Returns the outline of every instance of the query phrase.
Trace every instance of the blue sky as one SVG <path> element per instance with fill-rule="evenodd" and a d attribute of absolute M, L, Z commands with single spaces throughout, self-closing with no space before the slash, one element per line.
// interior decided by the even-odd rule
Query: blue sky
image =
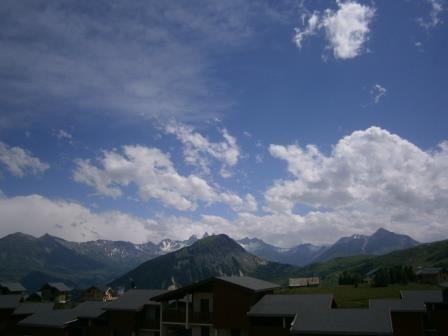
<path fill-rule="evenodd" d="M 343 235 L 374 232 L 380 226 L 426 241 L 447 238 L 448 179 L 447 106 L 448 57 L 447 2 L 440 0 L 410 1 L 180 1 L 165 3 L 154 1 L 3 1 L 0 7 L 0 173 L 0 236 L 20 230 L 38 236 L 47 232 L 72 240 L 120 239 L 138 242 L 166 238 L 183 239 L 195 234 L 226 232 L 234 237 L 255 236 L 278 245 L 289 246 L 303 242 L 328 243 Z"/>

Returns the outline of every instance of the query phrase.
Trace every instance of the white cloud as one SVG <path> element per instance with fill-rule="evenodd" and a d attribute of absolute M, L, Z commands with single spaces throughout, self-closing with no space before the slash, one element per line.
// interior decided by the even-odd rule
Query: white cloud
<path fill-rule="evenodd" d="M 10 173 L 18 177 L 23 177 L 30 174 L 40 174 L 46 171 L 50 166 L 46 163 L 43 162 L 36 157 L 32 156 L 30 152 L 19 147 L 11 147 L 4 143 L 0 141 L 0 162 L 8 169 Z"/>
<path fill-rule="evenodd" d="M 62 200 L 52 200 L 39 195 L 9 197 L 0 198 L 0 226 L 2 235 L 18 232 L 23 232 L 37 236 L 47 233 L 55 235 L 65 239 L 76 241 L 82 241 L 98 239 L 125 240 L 137 242 L 144 242 L 158 236 L 154 222 L 136 217 L 116 211 L 110 211 L 99 213 L 95 213 L 81 204 Z"/>
<path fill-rule="evenodd" d="M 181 123 L 171 122 L 165 127 L 165 131 L 169 134 L 175 135 L 179 141 L 181 141 L 184 147 L 183 152 L 186 163 L 196 166 L 203 172 L 210 173 L 210 158 L 216 159 L 222 163 L 220 173 L 222 177 L 227 177 L 231 176 L 230 168 L 236 165 L 241 155 L 239 147 L 237 144 L 236 138 L 229 134 L 226 129 L 220 130 L 224 141 L 218 142 L 213 142 L 194 130 L 194 128 L 190 126 Z"/>
<path fill-rule="evenodd" d="M 118 211 L 110 211 L 96 212 L 77 202 L 55 199 L 51 199 L 35 194 L 25 196 L 9 197 L 0 197 L 0 237 L 11 233 L 22 232 L 38 236 L 48 233 L 71 241 L 83 241 L 100 239 L 121 240 L 138 243 L 150 241 L 157 242 L 164 238 L 185 239 L 193 234 L 202 235 L 206 232 L 213 233 L 226 233 L 236 237 L 241 237 L 237 232 L 244 232 L 233 222 L 219 216 L 207 215 L 202 215 L 197 219 L 180 216 L 169 216 L 157 214 L 150 218 L 143 218 L 134 216 Z"/>
<path fill-rule="evenodd" d="M 66 140 L 70 143 L 74 142 L 73 141 L 73 137 L 72 134 L 71 134 L 67 131 L 63 129 L 59 129 L 54 131 L 54 136 L 60 140 Z"/>
<path fill-rule="evenodd" d="M 369 26 L 375 14 L 375 8 L 360 4 L 355 1 L 337 1 L 338 10 L 327 9 L 322 13 L 316 11 L 310 15 L 302 17 L 303 27 L 299 27 L 295 28 L 295 32 L 294 41 L 298 48 L 302 47 L 304 39 L 317 33 L 323 29 L 328 43 L 328 48 L 332 50 L 335 58 L 342 59 L 350 59 L 359 56 L 364 50 L 364 46 L 369 37 L 370 30 Z"/>
<path fill-rule="evenodd" d="M 181 210 L 196 210 L 199 201 L 205 204 L 220 203 L 227 204 L 234 209 L 238 209 L 244 207 L 244 201 L 237 195 L 230 192 L 220 191 L 205 180 L 195 175 L 182 176 L 176 170 L 168 155 L 163 153 L 159 149 L 140 146 L 124 146 L 122 152 L 106 151 L 99 160 L 100 164 L 99 168 L 95 166 L 88 160 L 76 160 L 77 168 L 74 174 L 75 181 L 86 184 L 94 188 L 101 194 L 113 197 L 122 196 L 122 188 L 133 184 L 137 187 L 139 196 L 141 200 L 157 199 L 165 205 Z"/>
<path fill-rule="evenodd" d="M 442 143 L 437 150 L 425 151 L 398 136 L 377 127 L 372 127 L 363 131 L 357 131 L 341 139 L 334 147 L 330 155 L 325 155 L 315 146 L 309 145 L 304 148 L 297 145 L 283 146 L 271 145 L 269 149 L 272 156 L 286 161 L 293 179 L 278 180 L 266 191 L 265 196 L 267 204 L 266 209 L 274 214 L 293 215 L 295 205 L 307 206 L 314 210 L 315 222 L 327 221 L 329 230 L 335 227 L 341 232 L 353 230 L 356 226 L 360 232 L 372 231 L 379 226 L 388 227 L 397 231 L 408 233 L 421 240 L 429 240 L 448 235 L 446 220 L 448 213 L 448 144 Z M 310 211 L 305 218 L 310 216 Z"/>
<path fill-rule="evenodd" d="M 246 206 L 245 211 L 250 212 L 256 212 L 258 209 L 258 204 L 255 198 L 252 194 L 247 194 L 245 200 L 246 198 Z"/>
<path fill-rule="evenodd" d="M 426 1 L 430 7 L 430 10 L 429 17 L 427 18 L 420 17 L 418 20 L 419 23 L 423 28 L 428 29 L 433 28 L 442 23 L 440 16 L 444 9 L 443 4 L 441 0 L 426 0 Z"/>
<path fill-rule="evenodd" d="M 378 104 L 381 98 L 385 95 L 387 91 L 386 88 L 385 88 L 379 84 L 374 84 L 376 85 L 373 85 L 370 91 L 373 101 L 376 104 Z"/>

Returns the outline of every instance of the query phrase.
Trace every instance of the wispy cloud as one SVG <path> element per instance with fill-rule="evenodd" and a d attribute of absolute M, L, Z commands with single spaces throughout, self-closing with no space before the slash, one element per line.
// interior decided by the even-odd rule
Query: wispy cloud
<path fill-rule="evenodd" d="M 375 8 L 365 5 L 360 4 L 355 1 L 336 1 L 338 10 L 328 9 L 322 12 L 316 11 L 310 14 L 306 14 L 302 16 L 302 26 L 295 28 L 294 42 L 299 49 L 302 48 L 305 39 L 324 30 L 328 46 L 333 52 L 334 57 L 340 59 L 350 59 L 358 56 L 365 50 L 364 46 L 369 37 L 370 29 L 370 25 L 375 13 Z"/>
<path fill-rule="evenodd" d="M 231 168 L 236 165 L 241 155 L 239 146 L 237 144 L 236 138 L 233 136 L 224 128 L 220 130 L 223 140 L 219 142 L 213 142 L 198 132 L 192 127 L 187 125 L 175 122 L 169 122 L 164 129 L 166 133 L 175 135 L 178 140 L 183 144 L 183 152 L 186 163 L 198 167 L 203 172 L 209 174 L 210 172 L 210 158 L 220 161 L 222 165 L 220 172 L 222 177 L 229 177 L 232 175 Z"/>
<path fill-rule="evenodd" d="M 442 23 L 442 21 L 440 17 L 443 11 L 444 11 L 443 2 L 440 0 L 425 0 L 428 5 L 430 6 L 429 15 L 426 17 L 422 17 L 418 18 L 419 25 L 426 29 L 430 29 L 433 28 Z"/>
<path fill-rule="evenodd" d="M 74 0 L 60 1 L 16 1 L 4 0 L 0 10 L 0 75 L 9 80 L 1 80 L 0 87 L 2 94 L 0 102 L 9 112 L 1 116 L 0 121 L 3 126 L 23 124 L 23 119 L 36 119 L 44 113 L 63 115 L 75 110 L 84 115 L 93 113 L 123 116 L 130 118 L 175 117 L 185 120 L 193 120 L 217 115 L 229 107 L 232 102 L 223 89 L 222 83 L 214 76 L 212 67 L 214 56 L 221 51 L 225 52 L 251 41 L 259 25 L 267 20 L 277 20 L 286 10 L 280 11 L 266 2 L 237 0 L 219 1 L 171 2 L 148 1 L 114 2 L 103 0 L 80 3 Z"/>
<path fill-rule="evenodd" d="M 185 176 L 180 174 L 175 168 L 168 154 L 163 153 L 159 149 L 142 146 L 123 146 L 123 152 L 107 151 L 97 160 L 100 164 L 99 168 L 88 160 L 76 160 L 77 167 L 74 173 L 74 180 L 92 187 L 100 194 L 114 198 L 122 196 L 124 188 L 132 184 L 136 186 L 139 198 L 143 201 L 148 201 L 152 199 L 160 201 L 165 206 L 184 211 L 191 211 L 196 209 L 199 202 L 206 205 L 217 203 L 227 204 L 234 210 L 243 209 L 248 203 L 253 209 L 254 199 L 250 197 L 244 200 L 235 193 L 224 191 L 210 184 L 204 179 L 193 174 Z"/>
<path fill-rule="evenodd" d="M 34 156 L 28 151 L 20 147 L 11 147 L 4 143 L 0 141 L 0 161 L 7 169 L 10 173 L 18 177 L 23 177 L 30 174 L 40 174 L 46 171 L 50 167 L 48 163 L 43 162 L 38 158 Z"/>
<path fill-rule="evenodd" d="M 386 88 L 380 85 L 380 84 L 377 84 L 373 85 L 370 91 L 370 93 L 374 103 L 377 104 L 378 104 L 380 100 L 387 92 Z"/>

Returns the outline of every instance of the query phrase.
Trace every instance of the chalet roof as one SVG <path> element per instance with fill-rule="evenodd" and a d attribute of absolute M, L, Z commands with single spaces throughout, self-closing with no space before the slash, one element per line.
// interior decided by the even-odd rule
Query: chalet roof
<path fill-rule="evenodd" d="M 0 295 L 0 309 L 14 309 L 18 307 L 20 303 L 21 297 L 21 295 Z"/>
<path fill-rule="evenodd" d="M 105 312 L 104 308 L 108 304 L 101 302 L 84 302 L 72 309 L 54 310 L 51 309 L 47 310 L 43 309 L 26 318 L 19 322 L 19 325 L 24 326 L 31 326 L 55 328 L 65 328 L 69 324 L 76 321 L 79 318 L 97 318 Z"/>
<path fill-rule="evenodd" d="M 0 287 L 8 289 L 11 292 L 23 292 L 27 290 L 20 284 L 21 283 L 16 282 L 0 282 Z"/>
<path fill-rule="evenodd" d="M 68 287 L 68 286 L 61 282 L 49 282 L 45 284 L 56 289 L 61 292 L 68 292 L 72 290 L 72 289 Z"/>
<path fill-rule="evenodd" d="M 424 311 L 425 309 L 424 305 L 420 303 L 416 302 L 407 302 L 400 299 L 369 299 L 369 305 L 370 309 L 387 312 L 396 311 Z"/>
<path fill-rule="evenodd" d="M 161 295 L 167 292 L 166 290 L 154 289 L 147 290 L 141 289 L 133 289 L 126 292 L 116 300 L 109 303 L 105 308 L 107 310 L 120 310 L 137 311 L 143 308 L 144 305 L 157 305 L 160 303 L 150 300 L 156 296 Z"/>
<path fill-rule="evenodd" d="M 301 314 L 304 310 L 315 309 L 325 310 L 331 307 L 333 300 L 333 295 L 312 295 L 314 294 L 306 295 L 266 295 L 251 308 L 247 315 L 250 316 L 294 316 L 297 314 Z"/>
<path fill-rule="evenodd" d="M 88 301 L 90 302 L 85 302 L 80 304 L 74 308 L 72 309 L 76 312 L 76 316 L 79 318 L 97 318 L 101 315 L 105 313 L 105 308 L 107 307 L 108 303 L 93 301 Z"/>
<path fill-rule="evenodd" d="M 44 311 L 48 311 L 53 309 L 53 303 L 21 303 L 15 310 L 12 315 L 29 315 Z"/>
<path fill-rule="evenodd" d="M 77 312 L 73 309 L 66 309 L 64 310 L 54 310 L 42 311 L 34 314 L 24 319 L 18 323 L 21 326 L 35 326 L 40 327 L 61 328 L 65 328 L 68 324 L 77 320 Z"/>
<path fill-rule="evenodd" d="M 389 319 L 386 317 L 384 312 L 370 309 L 328 309 L 324 311 L 317 309 L 304 310 L 301 314 L 298 314 L 293 324 L 292 330 L 294 335 L 328 334 L 335 335 L 392 335 L 392 326 Z"/>
<path fill-rule="evenodd" d="M 401 291 L 401 296 L 404 302 L 410 304 L 423 305 L 426 303 L 439 303 L 443 302 L 443 295 L 441 290 L 416 290 L 414 291 Z"/>
<path fill-rule="evenodd" d="M 415 273 L 418 275 L 436 275 L 442 272 L 442 268 L 436 267 L 425 267 L 420 269 Z"/>
<path fill-rule="evenodd" d="M 262 291 L 268 290 L 280 287 L 279 285 L 259 279 L 247 276 L 227 276 L 225 277 L 217 277 L 217 279 L 237 285 L 257 292 Z"/>
<path fill-rule="evenodd" d="M 279 285 L 269 282 L 255 278 L 246 276 L 225 276 L 223 277 L 211 277 L 174 290 L 168 292 L 154 297 L 154 300 L 158 301 L 174 299 L 180 299 L 195 289 L 213 282 L 218 281 L 229 283 L 236 286 L 240 287 L 253 292 L 264 292 L 271 289 L 278 288 Z"/>

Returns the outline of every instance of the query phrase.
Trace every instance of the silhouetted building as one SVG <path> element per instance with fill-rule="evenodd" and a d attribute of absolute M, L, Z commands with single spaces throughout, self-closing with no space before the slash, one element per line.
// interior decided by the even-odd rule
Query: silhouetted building
<path fill-rule="evenodd" d="M 26 290 L 20 283 L 16 282 L 0 282 L 0 294 L 5 295 L 14 294 L 18 294 L 23 295 L 26 291 Z"/>
<path fill-rule="evenodd" d="M 252 306 L 256 303 L 266 294 L 271 294 L 278 285 L 251 277 L 229 276 L 231 277 L 213 277 L 166 293 L 153 298 L 154 300 L 162 303 L 161 322 L 161 336 L 171 335 L 176 333 L 180 334 L 190 329 L 193 336 L 197 335 L 204 336 L 219 335 L 244 336 L 248 335 L 250 324 L 247 314 Z"/>
<path fill-rule="evenodd" d="M 116 300 L 108 303 L 105 309 L 107 313 L 108 326 L 112 335 L 122 336 L 141 335 L 159 335 L 160 331 L 160 303 L 152 300 L 153 297 L 168 292 L 165 290 L 155 290 L 131 289 L 125 293 Z"/>
<path fill-rule="evenodd" d="M 65 303 L 70 301 L 70 293 L 72 289 L 68 287 L 68 286 L 61 282 L 48 282 L 42 286 L 41 291 L 41 296 L 43 301 L 48 301 L 60 303 Z"/>

